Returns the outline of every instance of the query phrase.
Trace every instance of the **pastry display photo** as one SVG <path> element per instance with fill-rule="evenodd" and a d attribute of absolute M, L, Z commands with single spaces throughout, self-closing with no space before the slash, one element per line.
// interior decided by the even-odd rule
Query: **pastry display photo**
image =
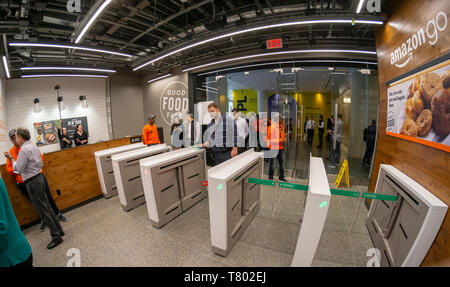
<path fill-rule="evenodd" d="M 450 146 L 450 66 L 448 62 L 438 65 L 435 69 L 431 68 L 424 73 L 419 73 L 408 80 L 392 86 L 388 88 L 388 122 L 386 131 L 392 134 L 397 134 L 420 139 L 448 146 Z"/>

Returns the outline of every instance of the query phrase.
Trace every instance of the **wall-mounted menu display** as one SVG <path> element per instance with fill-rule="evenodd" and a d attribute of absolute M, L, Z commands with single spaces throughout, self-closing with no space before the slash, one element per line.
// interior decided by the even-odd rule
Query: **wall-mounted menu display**
<path fill-rule="evenodd" d="M 67 128 L 67 132 L 69 136 L 70 140 L 73 140 L 74 133 L 76 132 L 76 128 L 78 124 L 81 124 L 83 128 L 83 130 L 89 134 L 88 127 L 87 117 L 86 116 L 84 117 L 78 117 L 74 118 L 62 119 L 62 127 L 63 127 Z"/>
<path fill-rule="evenodd" d="M 450 152 L 450 59 L 417 73 L 398 83 L 394 83 L 388 87 L 388 101 L 386 134 L 433 147 L 445 151 Z"/>
<path fill-rule="evenodd" d="M 78 124 L 82 124 L 84 131 L 88 132 L 88 128 L 87 117 L 78 117 L 76 118 L 71 118 L 59 120 L 53 120 L 47 121 L 37 122 L 33 124 L 36 143 L 38 147 L 59 143 L 58 134 L 58 130 L 62 122 L 62 127 L 67 128 L 68 138 L 72 140 Z"/>
<path fill-rule="evenodd" d="M 57 128 L 60 124 L 60 120 L 50 120 L 52 121 L 48 121 L 38 122 L 33 124 L 33 128 L 37 147 L 40 147 L 52 144 L 55 144 L 59 142 L 57 134 Z"/>

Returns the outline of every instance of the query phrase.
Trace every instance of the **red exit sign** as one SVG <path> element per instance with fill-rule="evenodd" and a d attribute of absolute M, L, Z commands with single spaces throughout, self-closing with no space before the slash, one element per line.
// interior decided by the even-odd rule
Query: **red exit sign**
<path fill-rule="evenodd" d="M 274 39 L 266 40 L 266 45 L 267 49 L 272 49 L 281 48 L 283 47 L 282 43 L 282 39 L 280 38 L 276 38 L 278 39 Z"/>

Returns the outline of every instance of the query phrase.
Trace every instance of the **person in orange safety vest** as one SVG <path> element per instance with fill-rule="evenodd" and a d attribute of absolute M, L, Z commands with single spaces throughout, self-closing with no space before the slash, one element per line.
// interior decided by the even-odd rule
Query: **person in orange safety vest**
<path fill-rule="evenodd" d="M 144 126 L 143 131 L 143 143 L 148 146 L 159 144 L 160 144 L 159 136 L 158 135 L 157 128 L 155 124 L 155 120 L 156 116 L 153 114 L 149 114 L 148 117 L 148 124 Z"/>
<path fill-rule="evenodd" d="M 274 116 L 270 122 L 270 126 L 267 127 L 267 144 L 269 149 L 278 151 L 276 157 L 278 161 L 279 171 L 279 181 L 286 181 L 284 176 L 283 159 L 283 151 L 284 147 L 283 144 L 286 140 L 284 129 L 280 122 L 278 124 L 279 118 L 278 116 Z M 269 180 L 273 180 L 274 171 L 273 167 L 274 161 L 273 157 L 269 159 Z"/>

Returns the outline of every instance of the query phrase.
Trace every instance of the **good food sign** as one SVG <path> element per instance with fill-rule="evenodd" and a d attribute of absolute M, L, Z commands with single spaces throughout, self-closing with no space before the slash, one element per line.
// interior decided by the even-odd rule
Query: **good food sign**
<path fill-rule="evenodd" d="M 164 89 L 161 95 L 160 100 L 160 112 L 162 117 L 167 124 L 168 125 L 172 125 L 174 116 L 181 118 L 188 112 L 188 88 L 186 84 L 180 81 L 173 81 L 168 84 Z"/>

